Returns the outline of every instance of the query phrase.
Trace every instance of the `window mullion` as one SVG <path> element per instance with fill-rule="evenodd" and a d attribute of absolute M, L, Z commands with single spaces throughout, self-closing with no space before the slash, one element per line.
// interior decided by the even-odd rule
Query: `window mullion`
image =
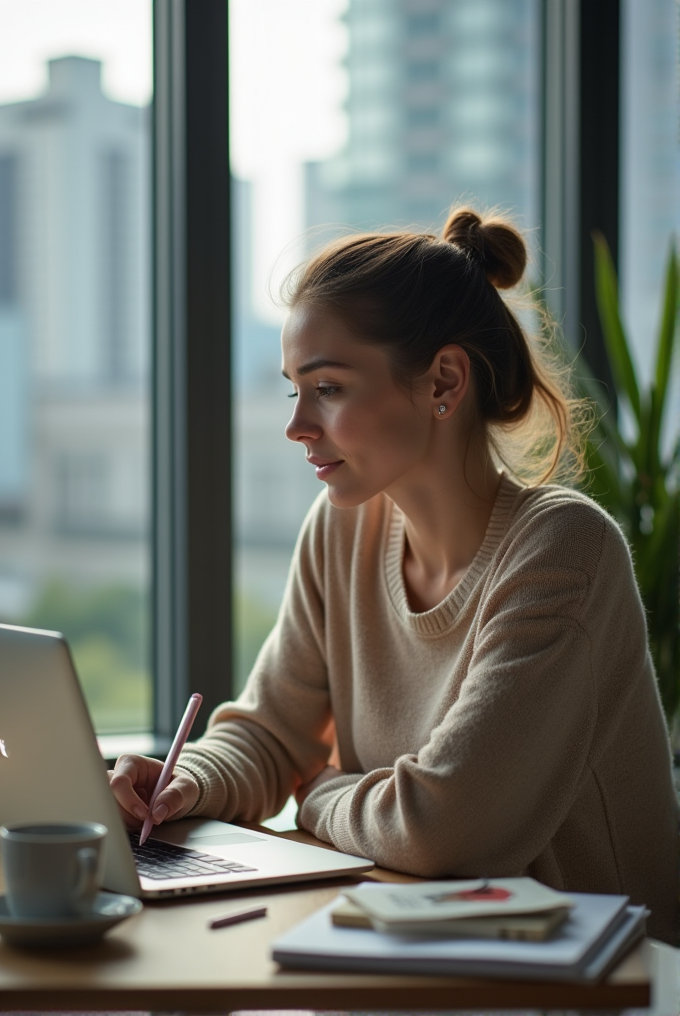
<path fill-rule="evenodd" d="M 154 417 L 155 463 L 154 477 L 155 723 L 158 736 L 171 735 L 191 691 L 200 691 L 204 697 L 203 721 L 213 706 L 229 695 L 231 684 L 231 421 L 227 6 L 224 0 L 156 0 L 154 7 L 155 87 L 154 128 L 155 348 Z"/>

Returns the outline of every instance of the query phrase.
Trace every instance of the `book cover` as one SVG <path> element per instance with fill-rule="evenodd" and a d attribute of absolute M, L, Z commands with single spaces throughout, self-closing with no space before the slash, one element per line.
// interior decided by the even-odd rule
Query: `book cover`
<path fill-rule="evenodd" d="M 443 881 L 402 884 L 366 882 L 344 892 L 345 896 L 383 926 L 393 926 L 405 931 L 418 922 L 450 921 L 462 918 L 531 914 L 572 907 L 572 897 L 558 892 L 529 877 Z"/>
<path fill-rule="evenodd" d="M 425 921 L 407 925 L 407 930 L 415 933 L 434 936 L 494 938 L 530 941 L 544 941 L 566 920 L 571 908 L 560 908 L 555 910 L 531 914 L 486 916 L 429 922 Z M 348 899 L 341 899 L 332 910 L 332 923 L 338 926 L 366 928 L 382 930 L 380 922 L 372 920 L 366 912 Z M 389 930 L 390 926 L 384 925 L 385 929 Z M 398 930 L 405 930 L 400 925 Z"/>

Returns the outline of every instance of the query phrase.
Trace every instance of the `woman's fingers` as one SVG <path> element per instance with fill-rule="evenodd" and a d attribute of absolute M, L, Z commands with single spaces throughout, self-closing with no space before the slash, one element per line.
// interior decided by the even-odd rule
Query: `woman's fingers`
<path fill-rule="evenodd" d="M 148 815 L 148 805 L 163 767 L 159 760 L 138 755 L 123 755 L 117 760 L 114 770 L 108 772 L 111 787 L 120 809 L 127 827 L 133 829 L 139 828 Z M 197 800 L 199 795 L 199 787 L 193 778 L 186 773 L 178 772 L 164 791 L 159 795 L 154 804 L 153 815 L 154 825 L 171 818 L 179 818 L 186 814 Z"/>
<path fill-rule="evenodd" d="M 138 829 L 142 825 L 143 819 L 137 818 L 124 807 L 118 799 L 117 800 L 118 806 L 124 821 L 126 828 L 131 830 Z M 115 774 L 115 770 L 108 770 L 107 774 L 111 785 Z"/>
<path fill-rule="evenodd" d="M 152 816 L 155 825 L 168 819 L 179 819 L 188 813 L 198 799 L 199 793 L 199 788 L 195 780 L 186 773 L 176 773 L 168 786 L 158 797 L 155 801 Z"/>
<path fill-rule="evenodd" d="M 142 824 L 148 814 L 148 801 L 162 769 L 162 764 L 159 760 L 135 755 L 121 755 L 117 761 L 113 771 L 109 773 L 110 785 L 128 826 L 134 828 Z"/>

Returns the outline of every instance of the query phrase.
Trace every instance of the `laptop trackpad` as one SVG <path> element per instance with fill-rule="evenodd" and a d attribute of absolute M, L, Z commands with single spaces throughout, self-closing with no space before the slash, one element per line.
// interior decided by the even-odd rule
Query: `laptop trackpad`
<path fill-rule="evenodd" d="M 261 841 L 262 838 L 245 833 L 234 833 L 226 831 L 222 833 L 203 833 L 197 832 L 188 836 L 184 844 L 192 847 L 197 844 L 203 844 L 207 847 L 222 845 L 233 845 Z"/>
<path fill-rule="evenodd" d="M 225 853 L 235 847 L 244 844 L 267 843 L 266 839 L 253 832 L 242 829 L 234 825 L 210 819 L 182 819 L 176 822 L 165 823 L 154 829 L 151 836 L 161 840 L 194 849 L 204 848 L 208 853 L 211 849 L 222 855 L 222 848 L 226 848 Z"/>
<path fill-rule="evenodd" d="M 165 822 L 153 829 L 150 837 L 163 840 L 167 843 L 175 843 L 179 846 L 185 846 L 192 850 L 204 850 L 208 853 L 217 853 L 221 856 L 231 856 L 234 850 L 240 851 L 242 843 L 247 851 L 257 843 L 268 843 L 267 837 L 226 822 L 219 822 L 212 819 L 181 819 L 177 822 Z"/>

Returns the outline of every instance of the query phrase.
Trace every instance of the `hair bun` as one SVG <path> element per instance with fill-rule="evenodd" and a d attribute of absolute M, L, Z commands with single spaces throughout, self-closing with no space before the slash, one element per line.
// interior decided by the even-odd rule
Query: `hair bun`
<path fill-rule="evenodd" d="M 498 289 L 508 289 L 517 284 L 523 276 L 527 261 L 527 252 L 525 242 L 516 228 L 499 216 L 491 217 L 485 221 L 474 211 L 468 208 L 451 210 L 443 231 L 443 239 L 463 249 L 481 264 L 489 281 Z"/>

